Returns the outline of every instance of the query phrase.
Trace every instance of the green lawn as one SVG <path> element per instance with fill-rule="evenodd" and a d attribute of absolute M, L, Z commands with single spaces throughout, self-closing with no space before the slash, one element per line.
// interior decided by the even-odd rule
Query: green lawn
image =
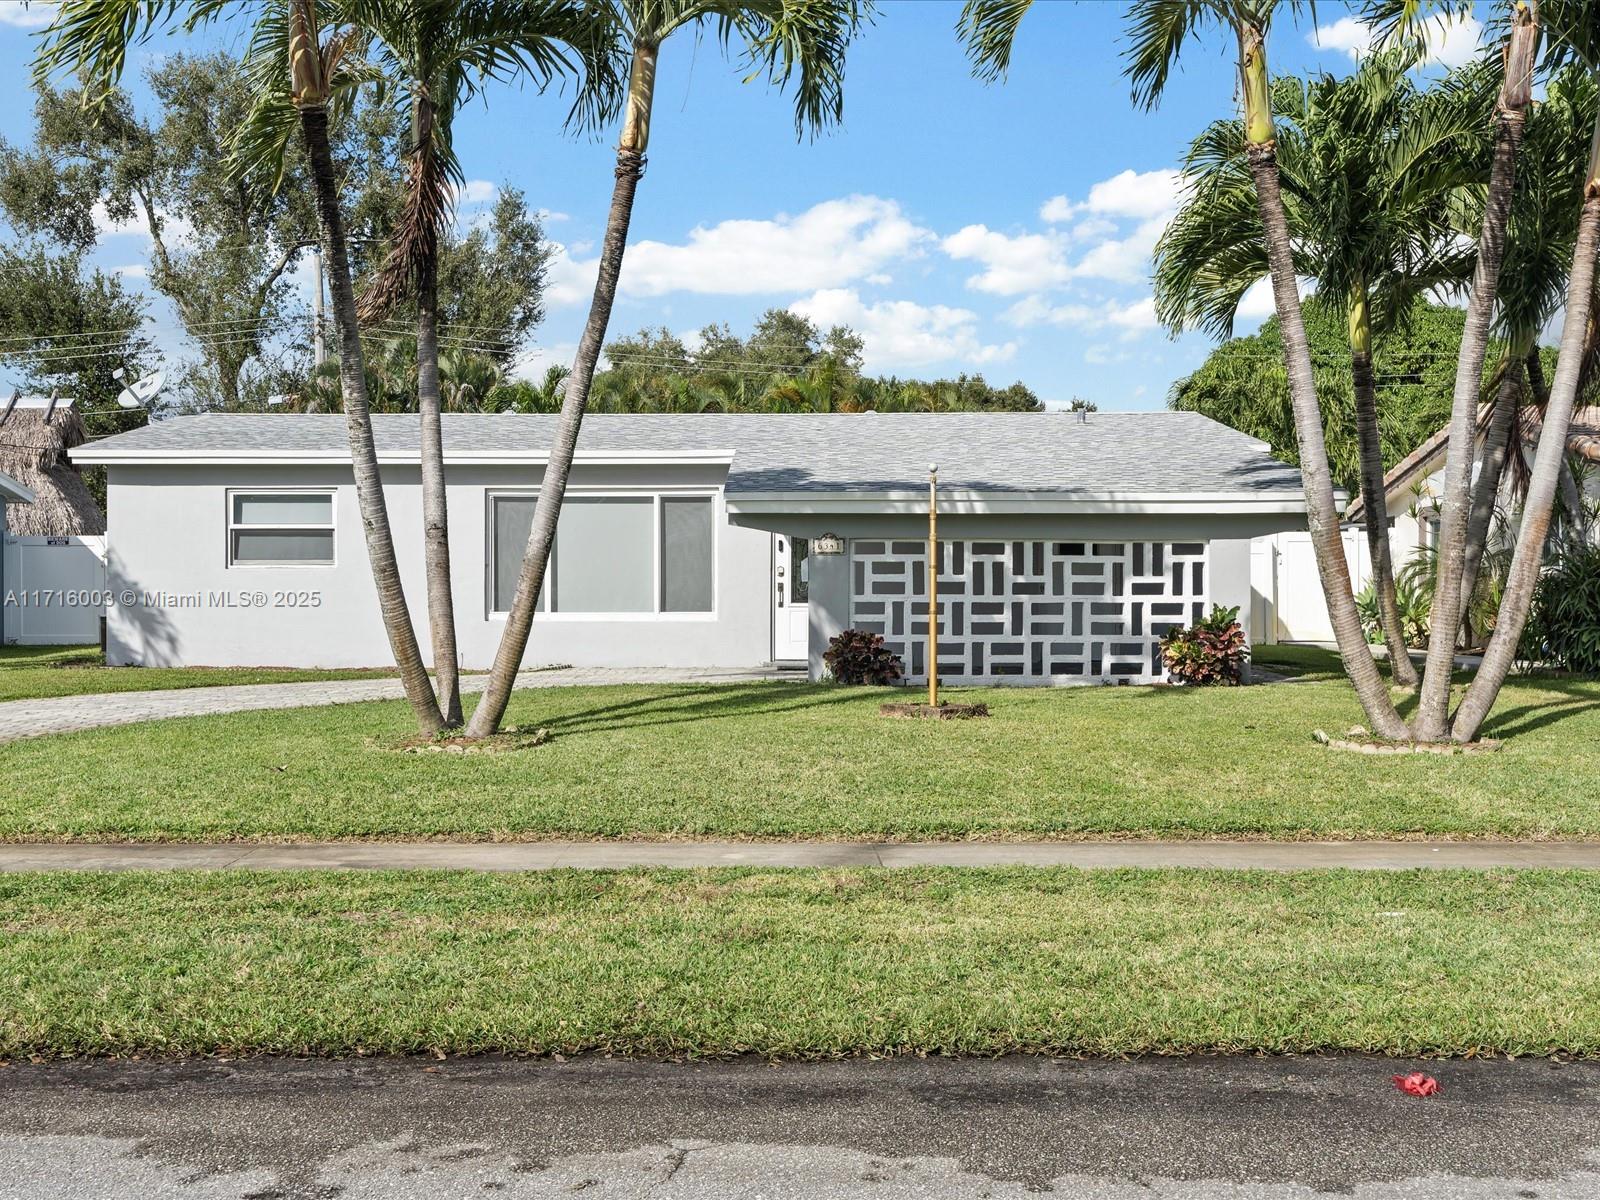
<path fill-rule="evenodd" d="M 1275 837 L 1431 835 L 1600 836 L 1600 683 L 1522 679 L 1509 684 L 1487 732 L 1507 739 L 1503 752 L 1469 757 L 1375 757 L 1328 750 L 1311 740 L 1314 728 L 1341 732 L 1361 716 L 1347 683 L 1315 679 L 1244 689 L 1075 688 L 951 692 L 990 704 L 992 718 L 964 723 L 880 719 L 876 705 L 895 692 L 786 684 L 531 689 L 515 693 L 510 721 L 550 728 L 549 744 L 507 755 L 398 754 L 386 744 L 412 727 L 404 704 L 390 702 L 185 719 L 0 745 L 0 839 L 310 837 L 536 838 L 545 836 L 843 838 L 1262 835 Z"/>
<path fill-rule="evenodd" d="M 313 670 L 286 668 L 156 668 L 106 667 L 102 652 L 94 646 L 0 646 L 0 702 L 8 700 L 129 691 L 201 687 L 214 685 L 317 681 L 332 679 L 379 678 L 395 675 L 392 669 Z"/>
<path fill-rule="evenodd" d="M 1100 872 L 1013 869 L 850 872 L 566 872 L 509 876 L 441 873 L 36 875 L 0 877 L 0 1053 L 554 1051 L 810 1056 L 861 1052 L 1074 1053 L 1363 1050 L 1396 1054 L 1600 1052 L 1600 888 L 1584 873 Z"/>

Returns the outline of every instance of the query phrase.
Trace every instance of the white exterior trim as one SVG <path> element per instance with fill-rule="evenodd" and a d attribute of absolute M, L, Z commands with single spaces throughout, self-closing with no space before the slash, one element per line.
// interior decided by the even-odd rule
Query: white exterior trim
<path fill-rule="evenodd" d="M 244 465 L 335 465 L 351 463 L 349 450 L 290 450 L 272 449 L 220 451 L 200 450 L 97 449 L 95 443 L 74 448 L 69 454 L 74 463 L 95 465 L 126 464 L 167 466 Z M 573 459 L 574 466 L 641 465 L 730 465 L 734 459 L 734 451 L 649 451 L 578 452 Z M 511 465 L 543 465 L 550 459 L 548 450 L 454 450 L 443 455 L 446 464 Z M 378 451 L 376 457 L 380 464 L 420 464 L 418 451 Z"/>
<path fill-rule="evenodd" d="M 26 486 L 5 473 L 0 472 L 0 503 L 31 503 L 35 501 L 36 497 L 34 492 Z"/>
<path fill-rule="evenodd" d="M 942 515 L 1109 514 L 1122 515 L 1201 514 L 1301 514 L 1306 511 L 1303 497 L 1264 499 L 1248 493 L 1131 493 L 1067 494 L 1043 492 L 987 492 L 951 490 L 939 492 L 939 510 Z M 741 515 L 840 514 L 854 513 L 926 515 L 927 492 L 920 490 L 889 492 L 819 492 L 751 493 L 729 497 L 728 512 Z"/>

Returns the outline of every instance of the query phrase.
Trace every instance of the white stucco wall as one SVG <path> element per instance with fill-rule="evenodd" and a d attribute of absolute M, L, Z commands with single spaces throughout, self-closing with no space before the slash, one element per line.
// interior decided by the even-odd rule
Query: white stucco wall
<path fill-rule="evenodd" d="M 115 596 L 130 592 L 134 603 L 114 602 L 108 614 L 108 660 L 114 664 L 197 665 L 383 666 L 393 664 L 369 570 L 354 487 L 346 467 L 112 466 L 109 472 L 108 586 Z M 652 490 L 665 487 L 718 488 L 713 524 L 717 540 L 717 595 L 713 614 L 585 617 L 539 614 L 524 659 L 528 667 L 556 663 L 603 666 L 756 666 L 770 659 L 771 617 L 769 594 L 771 535 L 727 524 L 720 493 L 725 466 L 578 467 L 570 479 L 573 495 L 588 490 Z M 227 492 L 254 488 L 327 487 L 335 488 L 336 560 L 334 566 L 228 567 Z M 462 664 L 469 669 L 489 666 L 504 622 L 488 614 L 488 492 L 536 488 L 542 471 L 538 467 L 456 467 L 448 475 L 455 603 Z M 426 657 L 429 653 L 422 560 L 420 484 L 416 468 L 385 467 L 385 490 L 413 624 Z M 266 593 L 267 607 L 224 607 L 216 598 Z M 276 605 L 279 593 L 315 593 L 316 607 Z"/>

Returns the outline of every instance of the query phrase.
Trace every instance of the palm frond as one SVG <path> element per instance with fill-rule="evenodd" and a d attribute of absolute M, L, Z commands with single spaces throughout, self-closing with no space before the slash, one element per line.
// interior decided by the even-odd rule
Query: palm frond
<path fill-rule="evenodd" d="M 1032 0 L 966 0 L 957 23 L 957 35 L 965 46 L 975 76 L 988 82 L 1003 78 L 1009 69 L 1014 44 L 1020 24 L 1032 5 Z"/>
<path fill-rule="evenodd" d="M 1218 16 L 1215 6 L 1208 0 L 1137 0 L 1128 11 L 1126 23 L 1125 75 L 1130 79 L 1134 103 L 1148 110 L 1158 105 L 1171 73 L 1187 41 L 1198 36 L 1205 22 Z"/>

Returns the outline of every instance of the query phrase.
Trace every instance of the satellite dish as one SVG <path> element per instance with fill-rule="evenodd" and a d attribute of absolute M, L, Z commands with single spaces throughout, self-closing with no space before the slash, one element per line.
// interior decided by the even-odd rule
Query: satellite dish
<path fill-rule="evenodd" d="M 130 384 L 121 391 L 117 398 L 117 404 L 124 409 L 144 408 L 155 398 L 163 385 L 164 379 L 163 372 L 159 370 Z M 115 378 L 122 379 L 125 372 L 120 368 L 113 372 Z"/>

